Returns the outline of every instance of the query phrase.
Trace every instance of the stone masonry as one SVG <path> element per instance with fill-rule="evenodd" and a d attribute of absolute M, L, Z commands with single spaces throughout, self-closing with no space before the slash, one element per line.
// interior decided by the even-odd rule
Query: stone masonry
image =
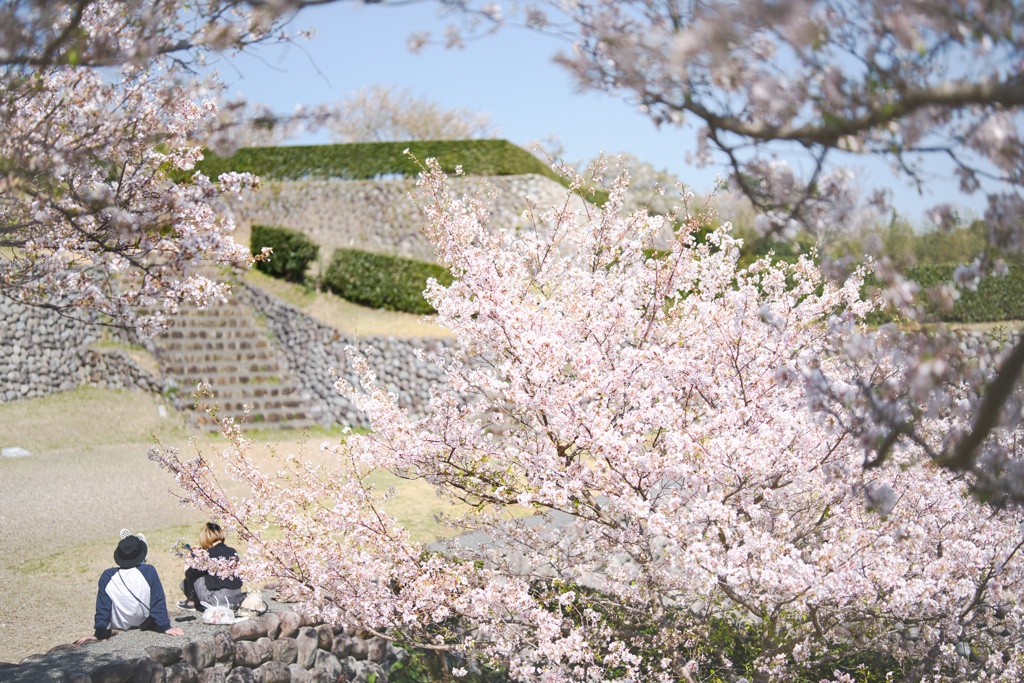
<path fill-rule="evenodd" d="M 262 383 L 269 394 L 287 394 L 301 400 L 305 417 L 296 419 L 295 426 L 311 422 L 367 427 L 366 419 L 335 389 L 333 371 L 352 384 L 358 381 L 348 368 L 345 349 L 350 345 L 364 351 L 373 346 L 369 362 L 385 387 L 397 395 L 400 405 L 415 417 L 423 415 L 428 405 L 431 387 L 445 379 L 442 370 L 419 354 L 445 356 L 452 339 L 402 339 L 391 337 L 353 337 L 320 322 L 262 290 L 243 283 L 236 288 L 251 308 L 245 315 L 261 317 L 267 328 L 253 335 L 265 337 L 259 344 L 280 366 L 272 372 L 289 379 L 287 383 L 264 377 Z M 155 377 L 138 366 L 123 350 L 94 348 L 101 336 L 100 327 L 59 315 L 49 310 L 0 300 L 0 403 L 48 395 L 81 385 L 135 389 L 177 396 L 181 408 L 188 408 L 195 380 L 218 377 L 176 376 L 167 372 L 173 362 L 165 355 L 161 361 L 164 375 Z M 1022 330 L 1008 330 L 1000 334 L 977 331 L 962 331 L 960 340 L 966 354 L 987 369 L 997 367 L 1000 358 L 1019 340 Z M 240 388 L 240 403 L 255 399 Z M 197 332 L 212 341 L 218 331 Z M 204 351 L 191 360 L 210 355 Z M 254 390 L 261 382 L 248 382 Z M 266 345 L 277 345 L 271 354 Z M 116 332 L 129 342 L 125 332 Z"/>
<path fill-rule="evenodd" d="M 387 683 L 392 668 L 407 661 L 408 653 L 385 639 L 367 634 L 352 627 L 333 626 L 313 621 L 306 614 L 284 609 L 226 626 L 202 628 L 203 633 L 177 647 L 151 645 L 145 648 L 145 655 L 128 659 L 83 657 L 93 645 L 62 644 L 52 648 L 45 654 L 31 655 L 18 664 L 0 663 L 0 680 L 16 683 L 38 683 L 55 680 L 67 683 L 282 683 Z"/>
<path fill-rule="evenodd" d="M 245 228 L 254 224 L 266 224 L 291 228 L 305 233 L 321 247 L 321 255 L 326 263 L 335 248 L 345 247 L 429 261 L 433 260 L 433 248 L 422 232 L 426 221 L 410 194 L 416 190 L 415 180 L 403 178 L 386 180 L 339 180 L 265 181 L 258 192 L 241 203 L 233 202 L 229 204 L 239 225 Z M 455 196 L 490 188 L 498 192 L 490 211 L 490 225 L 504 227 L 526 226 L 529 222 L 522 217 L 525 210 L 565 206 L 570 192 L 554 180 L 543 176 L 529 175 L 451 178 L 450 189 Z M 582 207 L 583 201 L 576 197 L 568 200 L 574 207 Z"/>
<path fill-rule="evenodd" d="M 129 388 L 161 393 L 164 388 L 161 380 L 141 368 L 122 349 L 98 347 L 104 328 L 74 315 L 62 315 L 50 309 L 28 306 L 13 301 L 0 299 L 0 403 L 40 397 L 86 385 L 108 388 Z M 131 343 L 128 333 L 117 328 L 108 328 L 108 335 L 122 343 Z"/>
<path fill-rule="evenodd" d="M 244 285 L 252 305 L 264 318 L 282 351 L 290 373 L 297 377 L 302 389 L 316 397 L 326 422 L 364 428 L 370 426 L 364 417 L 334 386 L 336 377 L 357 386 L 359 380 L 348 367 L 346 348 L 351 346 L 362 351 L 373 349 L 368 358 L 371 367 L 387 390 L 396 394 L 400 405 L 414 417 L 422 416 L 427 408 L 431 387 L 445 379 L 440 368 L 426 359 L 431 355 L 444 356 L 450 341 L 443 339 L 401 339 L 393 337 L 369 337 L 357 339 L 310 317 L 290 305 L 255 287 Z"/>
<path fill-rule="evenodd" d="M 218 416 L 240 420 L 244 416 L 247 423 L 280 428 L 302 428 L 319 421 L 322 411 L 319 404 L 308 391 L 301 389 L 295 374 L 288 371 L 288 361 L 273 344 L 265 326 L 257 317 L 243 288 L 236 287 L 228 302 L 211 306 L 203 310 L 185 306 L 171 318 L 171 327 L 151 341 L 151 346 L 175 406 L 185 412 L 191 411 L 190 418 L 197 427 L 213 429 L 217 425 L 204 410 L 193 410 L 197 386 L 202 383 L 208 386 L 209 397 L 200 396 L 201 402 L 217 406 Z"/>

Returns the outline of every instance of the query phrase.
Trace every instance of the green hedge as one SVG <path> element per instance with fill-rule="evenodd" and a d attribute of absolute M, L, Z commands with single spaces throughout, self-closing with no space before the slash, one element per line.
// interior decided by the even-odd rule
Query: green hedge
<path fill-rule="evenodd" d="M 251 229 L 250 249 L 253 255 L 259 255 L 263 247 L 271 247 L 273 252 L 269 259 L 259 261 L 255 264 L 257 269 L 269 275 L 294 282 L 302 283 L 309 263 L 316 259 L 319 253 L 319 246 L 314 243 L 303 233 L 283 227 L 260 225 L 253 225 Z"/>
<path fill-rule="evenodd" d="M 352 249 L 338 248 L 333 254 L 329 265 L 322 278 L 322 287 L 352 302 L 371 307 L 418 314 L 431 314 L 436 312 L 423 296 L 428 278 L 432 277 L 445 286 L 451 284 L 453 278 L 445 269 L 436 264 Z"/>
<path fill-rule="evenodd" d="M 204 150 L 204 159 L 195 167 L 212 179 L 228 171 L 252 173 L 269 180 L 291 180 L 336 178 L 352 180 L 385 178 L 394 176 L 414 177 L 423 169 L 404 152 L 408 149 L 422 164 L 429 157 L 434 157 L 447 173 L 452 174 L 460 164 L 465 174 L 470 176 L 539 174 L 552 179 L 567 187 L 569 182 L 529 152 L 505 140 L 445 140 L 441 141 L 421 141 L 243 148 L 230 157 L 221 157 L 208 150 Z M 607 191 L 595 192 L 591 199 L 601 205 L 607 198 Z"/>
<path fill-rule="evenodd" d="M 504 140 L 466 140 L 461 141 L 422 141 L 244 148 L 231 157 L 223 158 L 208 151 L 196 167 L 212 178 L 226 171 L 251 172 L 267 179 L 290 180 L 313 178 L 370 179 L 396 175 L 414 178 L 422 169 L 403 151 L 408 150 L 422 162 L 428 157 L 435 157 L 446 172 L 452 173 L 461 164 L 466 175 L 514 175 L 534 173 L 552 177 L 557 176 L 545 164 L 525 150 Z"/>
<path fill-rule="evenodd" d="M 952 280 L 956 264 L 931 264 L 909 268 L 904 275 L 921 286 L 921 297 L 928 315 L 933 319 L 954 323 L 995 322 L 1009 320 L 1024 320 L 1024 270 L 1019 266 L 1011 266 L 1006 277 L 987 276 L 981 280 L 977 291 L 971 291 L 965 288 L 960 289 L 960 298 L 949 312 L 927 299 L 927 290 Z M 891 319 L 891 314 L 880 312 L 872 316 L 872 322 L 884 322 Z M 878 284 L 869 276 L 866 287 Z"/>

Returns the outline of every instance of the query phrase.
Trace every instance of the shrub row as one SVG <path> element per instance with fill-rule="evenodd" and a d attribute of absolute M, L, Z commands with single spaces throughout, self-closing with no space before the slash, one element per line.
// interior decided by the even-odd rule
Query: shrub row
<path fill-rule="evenodd" d="M 273 251 L 269 259 L 257 261 L 255 265 L 258 270 L 272 276 L 294 282 L 303 283 L 307 266 L 319 256 L 319 247 L 306 235 L 298 231 L 281 227 L 261 225 L 253 225 L 251 229 L 250 249 L 253 255 L 259 255 L 264 247 L 270 247 Z"/>
<path fill-rule="evenodd" d="M 353 180 L 398 176 L 415 177 L 422 168 L 404 151 L 408 149 L 421 163 L 428 157 L 434 157 L 446 172 L 453 173 L 457 165 L 461 165 L 466 175 L 516 175 L 532 173 L 554 177 L 558 176 L 538 159 L 522 148 L 503 140 L 463 140 L 459 141 L 419 141 L 339 144 L 329 145 L 243 148 L 231 157 L 220 157 L 208 151 L 196 167 L 212 178 L 226 171 L 251 172 L 267 179 L 294 180 L 309 178 L 337 178 Z"/>
<path fill-rule="evenodd" d="M 422 169 L 404 150 L 409 150 L 422 164 L 428 156 L 435 158 L 446 173 L 452 174 L 459 165 L 467 176 L 536 174 L 546 176 L 567 187 L 569 182 L 527 151 L 505 140 L 444 140 L 340 144 L 330 145 L 242 148 L 231 157 L 221 157 L 208 150 L 204 150 L 204 159 L 195 167 L 212 179 L 228 171 L 252 173 L 269 180 L 332 179 L 359 180 L 398 177 L 415 177 Z M 599 191 L 589 198 L 601 205 L 607 198 L 607 192 Z"/>
<path fill-rule="evenodd" d="M 445 286 L 451 284 L 453 278 L 444 268 L 436 264 L 353 249 L 338 248 L 334 253 L 321 281 L 322 288 L 355 303 L 371 307 L 418 314 L 431 314 L 435 311 L 422 295 L 428 279 L 432 277 Z"/>
<path fill-rule="evenodd" d="M 905 274 L 907 278 L 918 283 L 921 288 L 921 295 L 926 311 L 931 318 L 953 323 L 995 322 L 1009 320 L 1024 320 L 1024 270 L 1019 266 L 1011 266 L 1006 277 L 986 277 L 981 280 L 977 291 L 971 291 L 965 288 L 960 289 L 960 298 L 949 312 L 927 298 L 927 291 L 941 284 L 951 282 L 957 265 L 951 264 L 930 264 L 909 268 Z M 891 319 L 891 315 L 880 311 L 871 322 L 883 322 Z M 866 287 L 877 286 L 877 282 L 869 276 Z"/>

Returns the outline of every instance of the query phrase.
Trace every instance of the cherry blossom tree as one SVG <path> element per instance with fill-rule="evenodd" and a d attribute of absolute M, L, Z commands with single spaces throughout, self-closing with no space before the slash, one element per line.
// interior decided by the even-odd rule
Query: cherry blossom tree
<path fill-rule="evenodd" d="M 1024 664 L 1020 516 L 1015 509 L 988 510 L 969 497 L 967 481 L 927 462 L 926 453 L 963 422 L 952 412 L 921 417 L 922 442 L 897 444 L 887 461 L 865 472 L 857 436 L 840 420 L 809 409 L 803 379 L 815 370 L 849 378 L 852 369 L 831 354 L 830 335 L 858 329 L 873 303 L 861 300 L 859 274 L 839 287 L 824 279 L 809 257 L 791 265 L 764 259 L 739 269 L 739 245 L 727 224 L 700 243 L 692 235 L 714 217 L 688 202 L 676 217 L 624 212 L 626 177 L 621 175 L 604 207 L 537 209 L 537 230 L 510 231 L 489 225 L 485 199 L 450 195 L 443 172 L 429 162 L 420 197 L 438 259 L 457 276 L 451 287 L 430 283 L 426 294 L 459 343 L 448 356 L 429 359 L 447 372 L 424 418 L 413 421 L 379 385 L 362 354 L 351 352 L 361 386 L 337 385 L 370 417 L 373 430 L 324 447 L 336 465 L 322 467 L 290 455 L 263 472 L 250 457 L 254 447 L 230 421 L 222 426 L 231 446 L 186 460 L 171 448 L 155 448 L 150 455 L 175 475 L 185 502 L 207 510 L 249 543 L 240 571 L 248 581 L 281 580 L 301 588 L 313 613 L 390 639 L 504 666 L 516 681 L 855 680 L 861 665 L 905 681 L 1019 680 Z M 482 531 L 484 542 L 455 541 L 428 547 L 412 541 L 365 478 L 370 468 L 428 482 L 463 511 L 448 521 L 456 531 Z M 652 258 L 646 247 L 673 220 L 681 225 L 671 252 Z M 246 487 L 242 496 L 229 495 L 221 485 L 222 470 Z"/>
<path fill-rule="evenodd" d="M 466 20 L 449 28 L 449 34 L 481 33 L 514 23 L 567 38 L 572 46 L 557 57 L 581 87 L 608 91 L 638 105 L 659 125 L 697 125 L 697 163 L 724 162 L 730 169 L 730 186 L 754 202 L 763 232 L 785 233 L 798 224 L 820 233 L 863 223 L 864 211 L 885 210 L 886 191 L 859 198 L 852 174 L 832 163 L 869 155 L 887 160 L 899 178 L 920 190 L 943 172 L 956 178 L 963 194 L 985 194 L 989 249 L 979 259 L 958 269 L 955 281 L 925 293 L 883 258 L 875 270 L 897 315 L 914 323 L 924 322 L 921 296 L 951 305 L 961 287 L 976 288 L 979 277 L 1006 272 L 999 252 L 1017 255 L 1023 248 L 1020 108 L 1024 102 L 1024 73 L 1020 38 L 1024 17 L 1018 4 L 985 0 L 896 2 L 832 0 L 771 1 L 630 0 L 551 1 L 527 3 L 466 3 Z M 861 434 L 867 466 L 884 462 L 898 442 L 926 443 L 917 419 L 922 413 L 955 409 L 972 419 L 927 453 L 935 462 L 970 476 L 979 494 L 992 502 L 1024 501 L 1024 472 L 1014 434 L 1024 403 L 1018 381 L 1024 366 L 1024 340 L 1002 359 L 995 373 L 977 369 L 949 330 L 931 328 L 888 337 L 880 350 L 871 339 L 837 337 L 837 353 L 859 357 L 865 347 L 884 351 L 898 360 L 889 371 L 860 374 L 852 392 L 840 379 L 820 373 L 807 379 L 813 403 Z M 937 225 L 947 225 L 956 211 L 946 203 L 932 211 Z M 842 263 L 831 263 L 827 269 L 849 272 Z M 429 35 L 419 34 L 414 44 L 429 43 Z"/>
<path fill-rule="evenodd" d="M 447 109 L 424 96 L 417 97 L 410 90 L 377 84 L 352 93 L 332 106 L 333 111 L 327 126 L 333 138 L 339 142 L 364 142 L 487 138 L 495 137 L 496 133 L 488 115 L 466 109 Z"/>
<path fill-rule="evenodd" d="M 488 31 L 502 25 L 522 25 L 568 38 L 573 45 L 557 57 L 583 88 L 605 90 L 637 104 L 659 125 L 697 124 L 699 146 L 695 162 L 725 161 L 732 170 L 731 183 L 781 224 L 828 196 L 821 182 L 831 156 L 843 152 L 881 156 L 891 161 L 895 172 L 920 187 L 934 177 L 935 164 L 948 164 L 965 193 L 984 192 L 988 198 L 993 244 L 1020 246 L 1019 203 L 1021 144 L 1015 112 L 1024 102 L 1020 56 L 1021 9 L 1012 3 L 989 1 L 891 3 L 882 1 L 811 0 L 783 3 L 766 0 L 709 1 L 693 0 L 590 0 L 566 2 L 552 0 L 527 3 L 464 3 L 466 24 L 450 26 L 449 32 Z M 803 179 L 785 161 L 803 154 L 811 162 Z M 424 33 L 415 43 L 420 46 L 431 37 Z"/>
<path fill-rule="evenodd" d="M 294 12 L 310 2 L 275 3 L 204 0 L 200 2 L 123 0 L 17 0 L 0 8 L 0 296 L 74 315 L 76 311 L 99 312 L 150 333 L 161 324 L 161 310 L 172 311 L 185 300 L 203 305 L 228 291 L 215 277 L 215 266 L 248 266 L 252 257 L 231 239 L 232 221 L 212 208 L 221 192 L 238 193 L 253 185 L 256 179 L 235 173 L 213 181 L 190 173 L 200 154 L 196 133 L 208 129 L 217 112 L 202 92 L 216 90 L 216 80 L 198 78 L 196 70 L 216 51 L 244 49 L 255 43 L 293 38 L 284 29 Z M 151 311 L 140 319 L 137 311 Z"/>
<path fill-rule="evenodd" d="M 93 70 L 64 68 L 27 76 L 24 83 L 3 89 L 6 113 L 0 147 L 5 172 L 0 207 L 0 294 L 5 297 L 66 312 L 83 309 L 101 312 L 120 322 L 137 322 L 136 309 L 154 304 L 171 311 L 185 300 L 203 304 L 224 295 L 224 285 L 211 280 L 203 269 L 215 264 L 246 266 L 251 260 L 244 248 L 231 241 L 231 220 L 215 213 L 211 204 L 223 191 L 240 192 L 253 183 L 250 177 L 232 174 L 213 184 L 201 175 L 186 183 L 174 183 L 168 169 L 190 170 L 199 150 L 184 143 L 188 130 L 203 113 L 202 106 L 182 97 L 157 98 L 144 78 L 111 85 Z M 148 316 L 148 324 L 159 324 L 159 317 Z"/>

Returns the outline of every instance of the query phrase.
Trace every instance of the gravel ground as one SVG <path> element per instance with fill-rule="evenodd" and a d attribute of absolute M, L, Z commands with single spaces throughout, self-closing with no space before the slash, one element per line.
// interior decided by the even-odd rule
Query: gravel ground
<path fill-rule="evenodd" d="M 0 459 L 0 662 L 18 662 L 28 655 L 41 652 L 91 633 L 98 578 L 104 569 L 111 566 L 120 528 L 146 533 L 149 547 L 148 562 L 156 566 L 169 601 L 179 599 L 177 587 L 184 563 L 168 551 L 177 538 L 195 539 L 206 516 L 180 506 L 169 491 L 174 481 L 146 458 L 147 444 L 118 444 L 104 447 L 35 452 L 31 457 L 14 460 Z"/>
<path fill-rule="evenodd" d="M 146 433 L 156 433 L 164 443 L 178 444 L 186 458 L 193 453 L 183 429 L 158 416 L 158 401 L 142 392 L 88 391 L 0 406 L 0 446 L 23 446 L 33 453 L 29 458 L 0 458 L 0 667 L 91 634 L 98 579 L 103 570 L 111 566 L 120 528 L 145 533 L 149 547 L 148 562 L 156 567 L 170 603 L 180 598 L 178 587 L 185 565 L 169 551 L 179 538 L 195 544 L 206 515 L 179 505 L 173 479 L 147 458 Z M 444 531 L 434 520 L 434 514 L 446 509 L 427 484 L 376 474 L 371 478 L 381 489 L 395 487 L 396 495 L 389 507 L 417 538 L 432 539 Z M 258 444 L 273 443 L 278 453 L 296 453 L 317 463 L 331 459 L 300 435 L 268 433 L 257 438 Z M 103 644 L 91 644 L 88 656 L 101 656 L 107 647 L 126 647 L 136 638 L 173 642 L 171 637 L 153 634 L 130 634 Z M 251 455 L 266 466 L 268 449 L 260 444 Z M 61 657 L 70 666 L 84 654 L 73 650 Z M 245 546 L 229 536 L 228 543 L 244 554 Z M 0 681 L 9 680 L 10 673 L 0 669 Z M 203 629 L 202 625 L 184 623 L 186 627 Z"/>

